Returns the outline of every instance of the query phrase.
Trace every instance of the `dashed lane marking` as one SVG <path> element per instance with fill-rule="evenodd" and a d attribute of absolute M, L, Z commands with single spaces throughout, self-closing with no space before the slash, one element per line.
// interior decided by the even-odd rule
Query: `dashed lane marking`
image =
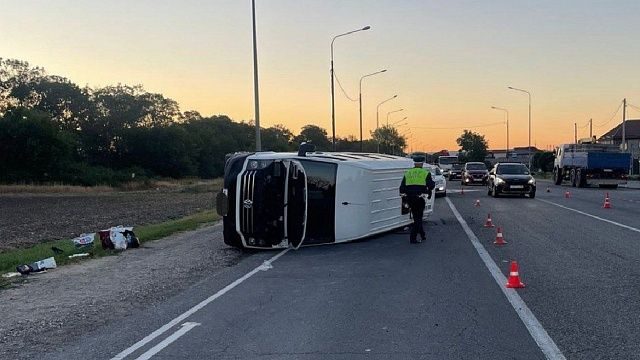
<path fill-rule="evenodd" d="M 222 296 L 234 288 L 260 271 L 266 271 L 271 268 L 271 264 L 287 252 L 291 248 L 288 248 L 280 252 L 251 271 L 199 303 L 180 315 L 134 344 L 113 357 L 111 360 L 121 360 L 136 351 L 189 317 L 190 316 L 200 310 L 213 301 Z"/>
<path fill-rule="evenodd" d="M 200 323 L 190 322 L 182 324 L 181 328 L 147 351 L 135 359 L 138 360 L 147 360 L 149 359 L 172 343 L 192 329 L 197 326 L 201 325 Z"/>

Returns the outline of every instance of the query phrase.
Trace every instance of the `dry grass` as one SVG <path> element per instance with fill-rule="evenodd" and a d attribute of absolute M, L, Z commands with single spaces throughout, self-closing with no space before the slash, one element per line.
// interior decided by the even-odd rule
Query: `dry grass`
<path fill-rule="evenodd" d="M 175 180 L 158 180 L 136 181 L 125 183 L 117 187 L 105 186 L 99 186 L 87 187 L 53 183 L 54 184 L 18 184 L 0 185 L 0 194 L 28 194 L 61 193 L 77 193 L 82 194 L 101 193 L 105 193 L 117 191 L 130 191 L 161 190 L 178 191 L 198 193 L 205 192 L 209 192 L 219 189 L 222 185 L 222 179 L 202 180 L 204 179 L 185 179 Z"/>

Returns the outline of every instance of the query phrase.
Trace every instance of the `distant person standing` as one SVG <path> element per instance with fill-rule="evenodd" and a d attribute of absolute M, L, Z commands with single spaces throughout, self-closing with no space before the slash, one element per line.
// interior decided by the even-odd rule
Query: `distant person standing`
<path fill-rule="evenodd" d="M 410 169 L 406 170 L 399 190 L 400 194 L 407 197 L 407 201 L 411 210 L 411 214 L 414 222 L 411 229 L 410 239 L 410 243 L 418 243 L 422 241 L 416 238 L 419 233 L 422 240 L 426 240 L 426 235 L 423 226 L 423 215 L 425 207 L 425 194 L 427 199 L 431 198 L 435 184 L 429 171 L 423 168 L 423 164 L 425 160 L 425 156 L 413 156 L 414 167 Z"/>

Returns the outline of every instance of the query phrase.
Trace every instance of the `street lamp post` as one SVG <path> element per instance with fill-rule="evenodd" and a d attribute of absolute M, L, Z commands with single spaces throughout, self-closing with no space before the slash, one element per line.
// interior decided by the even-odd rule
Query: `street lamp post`
<path fill-rule="evenodd" d="M 388 71 L 385 69 L 379 71 L 365 75 L 360 78 L 359 87 L 359 110 L 360 142 L 360 152 L 363 152 L 363 127 L 362 106 L 362 84 L 363 80 L 367 77 L 373 76 Z"/>
<path fill-rule="evenodd" d="M 408 117 L 404 117 L 404 118 L 396 122 L 391 124 L 391 126 L 394 126 L 408 119 Z"/>
<path fill-rule="evenodd" d="M 370 26 L 366 26 L 362 28 L 334 36 L 331 42 L 331 68 L 330 72 L 331 80 L 331 95 L 332 117 L 332 150 L 335 151 L 336 142 L 335 133 L 335 107 L 334 84 L 334 43 L 337 38 L 358 32 L 368 30 L 370 29 Z"/>
<path fill-rule="evenodd" d="M 397 98 L 398 95 L 397 94 L 379 103 L 376 108 L 376 131 L 379 127 L 379 112 L 380 106 L 387 102 Z M 378 140 L 377 145 L 377 153 L 380 153 L 380 143 Z"/>
<path fill-rule="evenodd" d="M 531 168 L 531 94 L 529 91 L 509 86 L 508 88 L 512 90 L 519 91 L 527 94 L 528 96 L 528 129 L 529 127 L 528 134 L 528 165 L 530 170 Z"/>
<path fill-rule="evenodd" d="M 257 50 L 256 27 L 255 0 L 252 0 L 252 22 L 253 44 L 253 48 L 254 92 L 254 99 L 255 103 L 254 112 L 255 121 L 256 151 L 261 151 L 261 133 L 260 126 L 259 103 L 259 96 L 258 73 Z"/>
<path fill-rule="evenodd" d="M 387 126 L 389 126 L 389 118 L 390 114 L 391 114 L 403 111 L 404 110 L 402 107 L 401 109 L 395 110 L 387 113 L 387 122 L 386 120 Z"/>
<path fill-rule="evenodd" d="M 491 108 L 495 110 L 497 110 L 504 111 L 506 115 L 506 157 L 508 160 L 509 156 L 509 113 L 507 109 L 493 106 Z"/>

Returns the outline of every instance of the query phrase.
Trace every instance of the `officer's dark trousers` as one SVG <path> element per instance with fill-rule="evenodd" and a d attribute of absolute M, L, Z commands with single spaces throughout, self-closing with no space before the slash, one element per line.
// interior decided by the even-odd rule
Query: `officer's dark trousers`
<path fill-rule="evenodd" d="M 425 234 L 423 227 L 423 215 L 425 207 L 425 201 L 422 197 L 418 196 L 408 196 L 407 200 L 411 210 L 412 217 L 414 222 L 412 226 L 411 231 L 410 238 L 411 242 L 415 242 L 419 233 L 424 238 Z"/>

